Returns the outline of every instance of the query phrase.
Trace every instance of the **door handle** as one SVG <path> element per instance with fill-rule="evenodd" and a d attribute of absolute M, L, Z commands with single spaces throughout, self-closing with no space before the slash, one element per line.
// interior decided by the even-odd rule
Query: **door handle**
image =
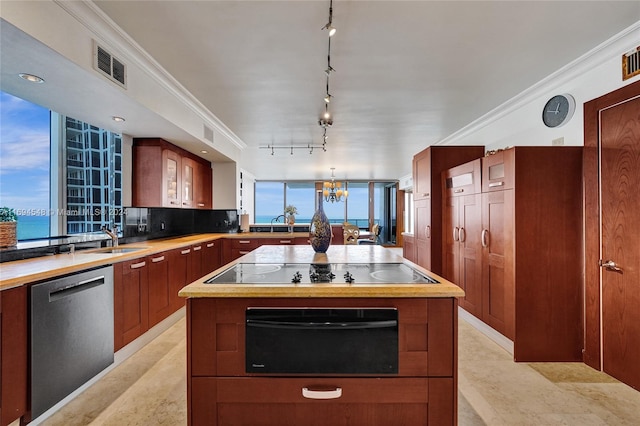
<path fill-rule="evenodd" d="M 487 229 L 483 229 L 481 233 L 481 244 L 483 248 L 487 248 L 489 243 L 488 242 L 488 236 L 489 232 Z"/>
<path fill-rule="evenodd" d="M 459 241 L 463 243 L 466 241 L 466 232 L 464 228 L 465 227 L 460 227 L 458 234 L 459 236 Z"/>
<path fill-rule="evenodd" d="M 607 270 L 622 273 L 623 269 L 618 266 L 617 266 L 615 262 L 611 260 L 600 260 L 599 262 L 599 266 L 606 268 Z"/>
<path fill-rule="evenodd" d="M 430 227 L 428 224 L 425 228 L 425 236 L 427 239 L 430 238 Z"/>
<path fill-rule="evenodd" d="M 458 227 L 454 227 L 453 230 L 453 241 L 458 241 L 459 239 L 459 229 Z"/>

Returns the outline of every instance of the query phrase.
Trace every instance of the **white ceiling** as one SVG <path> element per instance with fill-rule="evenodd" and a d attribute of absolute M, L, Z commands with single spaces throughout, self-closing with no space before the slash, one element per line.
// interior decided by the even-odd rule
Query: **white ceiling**
<path fill-rule="evenodd" d="M 248 146 L 241 153 L 240 165 L 259 179 L 325 179 L 333 166 L 339 179 L 395 179 L 410 172 L 411 158 L 416 152 L 447 137 L 639 20 L 640 2 L 588 1 L 333 1 L 333 22 L 338 31 L 331 41 L 331 64 L 336 70 L 330 78 L 330 92 L 334 97 L 329 107 L 335 123 L 328 130 L 327 152 L 302 150 L 278 150 L 272 156 L 266 145 L 303 146 L 322 143 L 322 130 L 317 122 L 324 109 L 328 36 L 322 28 L 328 20 L 329 0 L 319 1 L 93 1 L 101 9 Z M 188 137 L 148 111 L 141 121 L 127 128 L 133 137 L 155 134 L 190 147 Z M 86 91 L 96 91 L 93 80 L 83 79 Z M 74 109 L 74 97 L 66 97 L 65 109 Z M 61 100 L 44 99 L 39 102 L 59 105 Z M 107 98 L 115 103 L 127 100 Z M 200 152 L 196 142 L 191 149 Z M 7 59 L 3 51 L 3 69 Z"/>

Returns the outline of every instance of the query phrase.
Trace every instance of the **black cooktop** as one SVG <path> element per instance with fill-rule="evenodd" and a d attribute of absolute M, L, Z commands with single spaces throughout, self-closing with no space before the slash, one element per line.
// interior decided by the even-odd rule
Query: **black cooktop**
<path fill-rule="evenodd" d="M 438 284 L 438 281 L 402 263 L 381 263 L 359 264 L 340 263 L 332 264 L 302 264 L 298 263 L 266 264 L 240 263 L 205 281 L 206 284 L 228 284 L 232 283 L 255 284 L 284 284 L 288 283 L 301 284 L 324 283 L 373 284 Z"/>

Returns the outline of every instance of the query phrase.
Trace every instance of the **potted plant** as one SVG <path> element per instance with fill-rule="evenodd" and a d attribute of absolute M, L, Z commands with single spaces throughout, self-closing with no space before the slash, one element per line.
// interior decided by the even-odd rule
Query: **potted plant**
<path fill-rule="evenodd" d="M 17 227 L 17 216 L 13 208 L 6 207 L 0 207 L 0 247 L 6 247 L 15 246 L 17 243 L 17 235 L 16 231 Z"/>
<path fill-rule="evenodd" d="M 298 212 L 296 207 L 292 205 L 289 205 L 285 207 L 284 212 L 286 216 L 287 214 L 287 220 L 289 225 L 293 225 L 295 222 L 295 215 L 299 213 Z"/>

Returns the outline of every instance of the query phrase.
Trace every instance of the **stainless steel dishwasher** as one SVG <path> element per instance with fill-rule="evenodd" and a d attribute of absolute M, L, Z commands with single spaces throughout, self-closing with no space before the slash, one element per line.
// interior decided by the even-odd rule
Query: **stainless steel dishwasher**
<path fill-rule="evenodd" d="M 35 419 L 114 362 L 113 345 L 114 310 L 113 291 L 113 266 L 107 266 L 67 276 L 55 280 L 33 285 L 30 292 L 31 302 L 31 404 L 32 418 Z"/>

